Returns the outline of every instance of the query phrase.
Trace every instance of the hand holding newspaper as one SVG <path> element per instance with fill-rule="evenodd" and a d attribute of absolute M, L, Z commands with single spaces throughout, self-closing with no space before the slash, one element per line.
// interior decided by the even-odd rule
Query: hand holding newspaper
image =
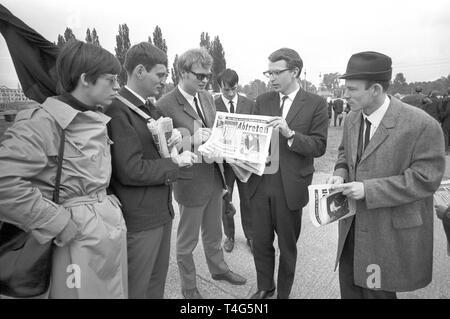
<path fill-rule="evenodd" d="M 205 156 L 224 159 L 230 164 L 237 176 L 241 181 L 246 182 L 252 173 L 254 173 L 261 176 L 265 170 L 273 128 L 268 124 L 273 117 L 267 116 L 241 114 L 221 112 L 217 111 L 210 138 L 202 145 L 199 148 L 200 153 Z"/>
<path fill-rule="evenodd" d="M 171 118 L 165 117 L 161 117 L 157 120 L 153 120 L 153 119 L 148 122 L 147 126 L 151 133 L 154 141 L 158 149 L 158 151 L 162 158 L 167 158 L 171 157 L 171 153 L 173 157 L 174 149 L 176 152 L 176 147 L 169 148 L 168 142 L 171 137 L 173 130 L 173 123 Z"/>
<path fill-rule="evenodd" d="M 356 204 L 355 200 L 349 199 L 344 195 L 342 193 L 342 189 L 331 184 L 319 184 L 308 186 L 309 198 L 308 210 L 312 223 L 317 227 L 323 226 L 341 219 L 353 216 L 356 212 Z"/>

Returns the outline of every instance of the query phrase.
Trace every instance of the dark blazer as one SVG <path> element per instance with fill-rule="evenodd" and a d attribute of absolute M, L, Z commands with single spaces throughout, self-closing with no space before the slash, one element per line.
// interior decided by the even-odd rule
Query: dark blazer
<path fill-rule="evenodd" d="M 177 180 L 179 171 L 178 167 L 170 158 L 166 159 L 161 158 L 144 119 L 116 98 L 105 113 L 112 118 L 108 125 L 108 131 L 113 143 L 111 150 L 112 154 L 112 177 L 110 185 L 111 190 L 116 194 L 122 203 L 122 208 L 128 231 L 143 231 L 158 227 L 170 221 L 174 215 L 172 204 L 171 183 Z M 142 102 L 126 88 L 122 88 L 119 94 L 155 119 L 161 117 L 161 112 L 155 108 L 144 106 Z"/>
<path fill-rule="evenodd" d="M 313 162 L 313 158 L 321 156 L 325 154 L 328 128 L 328 115 L 326 102 L 323 98 L 300 89 L 296 96 L 288 113 L 286 119 L 288 126 L 295 131 L 295 136 L 291 147 L 288 146 L 286 138 L 279 134 L 279 163 L 286 201 L 290 210 L 297 210 L 305 206 L 308 201 L 308 192 L 307 188 L 310 183 L 314 169 Z M 259 115 L 279 116 L 280 102 L 279 92 L 269 92 L 258 96 L 253 113 Z M 253 196 L 261 180 L 261 177 L 253 174 L 248 182 L 249 186 L 249 197 Z"/>
<path fill-rule="evenodd" d="M 334 174 L 343 177 L 346 182 L 360 181 L 364 184 L 365 198 L 356 202 L 355 236 L 354 245 L 354 283 L 361 287 L 367 287 L 368 270 L 370 265 L 378 265 L 381 270 L 381 290 L 399 292 L 416 290 L 429 284 L 432 278 L 433 248 L 433 194 L 439 186 L 445 170 L 444 139 L 440 125 L 421 110 L 391 97 L 389 107 L 356 166 L 356 158 L 361 115 L 361 111 L 349 113 L 344 125 L 343 137 Z M 339 236 L 336 266 L 339 261 L 354 216 L 339 221 Z"/>
<path fill-rule="evenodd" d="M 243 114 L 252 114 L 253 109 L 255 103 L 249 99 L 242 95 L 238 95 L 237 106 L 236 104 L 235 109 L 236 113 Z M 224 164 L 224 172 L 227 185 L 231 186 L 235 180 L 235 175 L 230 165 Z M 220 96 L 215 99 L 216 110 L 222 112 L 229 112 L 223 101 L 222 97 Z"/>
<path fill-rule="evenodd" d="M 176 201 L 185 206 L 200 206 L 206 203 L 212 195 L 214 188 L 215 179 L 219 179 L 222 187 L 226 188 L 223 172 L 223 164 L 207 163 L 203 158 L 201 163 L 196 163 L 190 167 L 180 169 L 180 176 L 178 181 L 174 186 L 174 193 Z M 185 139 L 190 141 L 190 137 L 194 135 L 194 129 L 201 127 L 193 125 L 195 122 L 200 123 L 201 120 L 190 104 L 176 87 L 170 92 L 163 96 L 156 104 L 158 108 L 162 111 L 164 115 L 172 118 L 175 127 L 179 129 Z M 198 93 L 207 126 L 212 128 L 215 118 L 216 110 L 212 96 L 204 90 Z"/>

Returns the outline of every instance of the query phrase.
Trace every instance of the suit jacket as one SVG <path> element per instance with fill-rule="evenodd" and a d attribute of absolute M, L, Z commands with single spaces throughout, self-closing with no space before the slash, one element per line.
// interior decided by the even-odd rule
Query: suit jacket
<path fill-rule="evenodd" d="M 185 206 L 201 206 L 207 202 L 215 189 L 216 180 L 219 180 L 220 187 L 226 188 L 223 172 L 223 164 L 207 163 L 205 159 L 202 159 L 201 163 L 196 163 L 190 167 L 180 169 L 180 176 L 178 181 L 174 186 L 174 193 L 176 201 Z M 198 124 L 202 122 L 199 117 L 187 100 L 186 100 L 177 87 L 162 97 L 156 104 L 158 108 L 162 111 L 164 115 L 172 118 L 174 126 L 179 129 L 188 145 L 190 145 L 191 137 L 200 126 Z M 198 93 L 201 106 L 202 107 L 207 127 L 212 127 L 215 119 L 216 110 L 212 96 L 204 90 Z M 193 124 L 197 121 L 197 125 Z"/>
<path fill-rule="evenodd" d="M 171 185 L 178 178 L 179 168 L 170 158 L 165 159 L 161 158 L 144 119 L 116 98 L 105 113 L 112 118 L 108 125 L 109 136 L 114 142 L 111 149 L 112 155 L 112 177 L 110 187 L 113 192 L 118 196 L 122 203 L 124 217 L 129 231 L 142 231 L 158 227 L 170 221 L 174 215 L 172 204 Z M 148 109 L 138 98 L 125 88 L 122 88 L 119 94 L 155 119 L 161 117 L 161 112 L 154 107 Z"/>
<path fill-rule="evenodd" d="M 361 111 L 349 113 L 344 125 L 343 139 L 339 151 L 335 174 L 341 176 L 348 182 L 359 181 L 364 183 L 365 199 L 357 201 L 355 225 L 354 274 L 355 285 L 367 287 L 367 280 L 370 273 L 368 269 L 369 265 L 378 265 L 381 272 L 381 289 L 388 291 L 409 291 L 425 287 L 432 279 L 433 243 L 433 194 L 439 185 L 445 170 L 444 147 L 443 134 L 438 122 L 421 110 L 390 96 L 391 100 L 387 111 L 364 152 L 357 167 L 355 166 L 360 125 Z M 339 221 L 339 239 L 336 266 L 339 260 L 346 237 L 354 217 L 350 217 Z"/>
<path fill-rule="evenodd" d="M 333 110 L 334 110 L 336 114 L 338 114 L 342 113 L 344 109 L 343 108 L 344 103 L 343 100 L 339 99 L 336 99 L 333 103 Z"/>
<path fill-rule="evenodd" d="M 305 206 L 308 201 L 308 193 L 307 188 L 311 181 L 314 170 L 313 159 L 323 155 L 326 150 L 326 146 L 328 127 L 328 115 L 326 102 L 323 98 L 300 89 L 296 96 L 286 117 L 287 125 L 296 132 L 292 145 L 289 146 L 286 138 L 279 134 L 279 167 L 284 188 L 284 195 L 288 206 L 290 210 L 297 210 Z M 275 116 L 279 116 L 280 104 L 279 92 L 269 92 L 259 96 L 256 101 L 253 114 Z M 253 174 L 249 180 L 248 185 L 250 198 L 254 195 L 262 177 Z"/>
<path fill-rule="evenodd" d="M 254 106 L 254 102 L 242 95 L 238 95 L 237 106 L 236 104 L 235 109 L 236 113 L 243 114 L 252 114 Z M 232 186 L 236 178 L 234 173 L 232 169 L 228 164 L 224 164 L 224 173 L 227 185 Z M 222 112 L 229 112 L 223 101 L 222 97 L 220 96 L 215 99 L 216 110 Z"/>

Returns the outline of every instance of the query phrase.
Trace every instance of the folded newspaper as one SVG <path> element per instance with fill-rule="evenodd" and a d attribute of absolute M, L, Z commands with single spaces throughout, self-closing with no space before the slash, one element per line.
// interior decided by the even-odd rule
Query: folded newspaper
<path fill-rule="evenodd" d="M 434 204 L 437 205 L 449 206 L 450 204 L 450 180 L 444 180 L 446 181 L 442 181 L 438 189 L 435 193 L 434 196 Z"/>
<path fill-rule="evenodd" d="M 157 120 L 152 120 L 148 122 L 147 126 L 151 133 L 156 146 L 157 146 L 158 151 L 162 158 L 166 158 L 170 157 L 173 150 L 169 149 L 167 141 L 169 140 L 172 134 L 173 128 L 173 123 L 171 118 L 165 117 L 161 117 Z"/>
<path fill-rule="evenodd" d="M 332 189 L 330 184 L 318 184 L 308 186 L 309 198 L 309 203 L 308 207 L 311 220 L 313 224 L 317 227 L 323 226 L 344 218 L 346 218 L 354 215 L 356 211 L 356 202 L 348 198 L 342 194 L 342 190 L 338 189 Z"/>
<path fill-rule="evenodd" d="M 229 163 L 240 180 L 246 182 L 252 173 L 262 176 L 266 166 L 266 160 L 268 156 L 273 127 L 267 124 L 274 118 L 269 116 L 251 115 L 221 112 L 217 112 L 210 138 L 204 144 L 199 147 L 199 152 L 205 156 L 224 159 Z"/>

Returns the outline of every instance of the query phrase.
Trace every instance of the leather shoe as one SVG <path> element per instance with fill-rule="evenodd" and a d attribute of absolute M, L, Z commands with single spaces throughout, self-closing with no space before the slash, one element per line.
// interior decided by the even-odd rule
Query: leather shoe
<path fill-rule="evenodd" d="M 253 243 L 252 239 L 247 238 L 247 244 L 249 247 L 252 254 L 253 254 Z"/>
<path fill-rule="evenodd" d="M 182 289 L 182 294 L 185 299 L 203 299 L 203 298 L 199 292 L 197 288 L 194 288 L 190 289 Z"/>
<path fill-rule="evenodd" d="M 243 277 L 235 273 L 233 273 L 230 269 L 228 272 L 221 274 L 214 274 L 212 275 L 212 279 L 217 280 L 223 280 L 228 282 L 234 285 L 243 285 L 245 284 L 247 280 Z"/>
<path fill-rule="evenodd" d="M 254 294 L 252 295 L 250 299 L 266 299 L 273 296 L 275 291 L 275 288 L 274 288 L 270 290 L 259 290 Z"/>
<path fill-rule="evenodd" d="M 235 242 L 234 238 L 228 237 L 227 237 L 224 242 L 223 247 L 226 252 L 231 252 L 233 250 L 234 246 L 234 242 Z"/>

